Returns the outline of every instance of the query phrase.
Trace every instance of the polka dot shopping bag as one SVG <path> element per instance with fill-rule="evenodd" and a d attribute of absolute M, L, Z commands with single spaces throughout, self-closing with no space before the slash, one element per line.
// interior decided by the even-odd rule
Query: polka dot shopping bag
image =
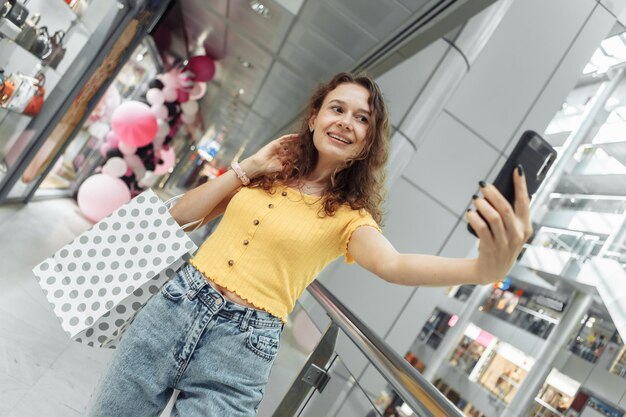
<path fill-rule="evenodd" d="M 167 207 L 151 190 L 147 190 L 99 222 L 37 266 L 33 270 L 42 289 L 66 333 L 74 340 L 93 346 L 114 348 L 139 309 L 146 303 L 175 272 L 197 247 L 169 214 Z"/>

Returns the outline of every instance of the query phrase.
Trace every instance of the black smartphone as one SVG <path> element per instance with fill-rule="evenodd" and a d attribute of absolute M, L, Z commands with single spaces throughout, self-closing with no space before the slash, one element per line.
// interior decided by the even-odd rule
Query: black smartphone
<path fill-rule="evenodd" d="M 537 133 L 531 130 L 526 130 L 521 137 L 494 181 L 493 184 L 509 202 L 514 208 L 515 194 L 513 179 L 513 173 L 519 163 L 522 165 L 526 179 L 530 199 L 538 189 L 555 160 L 557 153 L 554 148 Z M 468 229 L 475 237 L 476 234 L 472 227 L 468 223 Z"/>

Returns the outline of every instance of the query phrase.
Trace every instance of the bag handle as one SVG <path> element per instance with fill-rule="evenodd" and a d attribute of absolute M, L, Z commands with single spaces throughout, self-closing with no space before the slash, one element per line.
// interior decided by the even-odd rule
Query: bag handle
<path fill-rule="evenodd" d="M 195 227 L 190 231 L 192 232 L 197 230 L 202 224 L 204 220 L 204 216 L 202 219 L 196 220 L 181 226 L 181 229 L 185 230 L 187 228 L 195 225 Z M 168 211 L 172 208 L 179 199 L 183 197 L 184 194 L 179 194 L 167 200 L 164 204 Z"/>

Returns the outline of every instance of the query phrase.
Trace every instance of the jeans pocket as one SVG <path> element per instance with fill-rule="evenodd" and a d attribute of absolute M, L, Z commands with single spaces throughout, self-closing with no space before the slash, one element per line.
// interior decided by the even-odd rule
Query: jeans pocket
<path fill-rule="evenodd" d="M 182 275 L 182 272 L 178 272 L 180 273 L 165 283 L 161 289 L 161 294 L 167 299 L 174 301 L 179 301 L 187 294 L 188 290 L 188 285 L 185 279 Z"/>
<path fill-rule="evenodd" d="M 260 357 L 268 361 L 273 361 L 278 353 L 280 342 L 280 328 L 262 328 L 262 329 L 250 327 L 249 326 L 246 346 L 253 352 Z"/>

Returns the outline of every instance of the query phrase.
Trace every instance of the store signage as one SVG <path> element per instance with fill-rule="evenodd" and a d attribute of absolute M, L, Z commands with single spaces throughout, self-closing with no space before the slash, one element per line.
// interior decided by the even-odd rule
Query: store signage
<path fill-rule="evenodd" d="M 561 301 L 548 297 L 542 295 L 538 295 L 535 299 L 534 301 L 538 304 L 551 309 L 556 310 L 554 311 L 562 312 L 566 304 Z"/>

